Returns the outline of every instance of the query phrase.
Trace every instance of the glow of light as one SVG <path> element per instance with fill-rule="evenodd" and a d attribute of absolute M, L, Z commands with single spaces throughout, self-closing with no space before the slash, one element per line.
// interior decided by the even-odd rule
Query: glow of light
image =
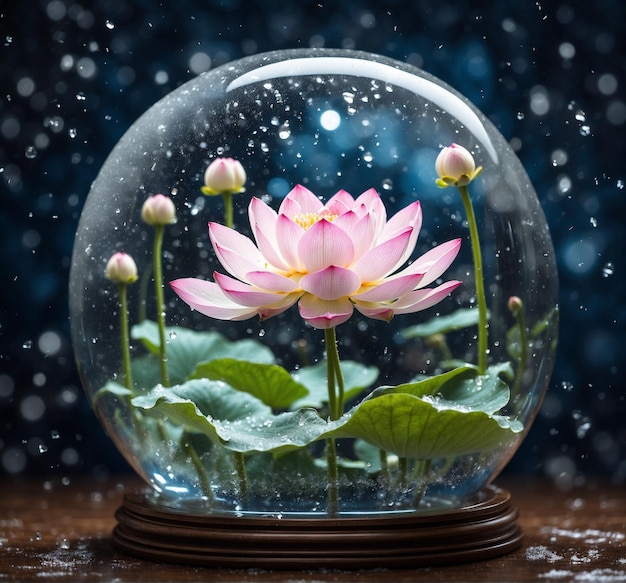
<path fill-rule="evenodd" d="M 340 115 L 336 111 L 332 110 L 327 110 L 321 114 L 320 118 L 320 122 L 323 128 L 328 131 L 333 131 L 337 129 L 341 123 Z"/>

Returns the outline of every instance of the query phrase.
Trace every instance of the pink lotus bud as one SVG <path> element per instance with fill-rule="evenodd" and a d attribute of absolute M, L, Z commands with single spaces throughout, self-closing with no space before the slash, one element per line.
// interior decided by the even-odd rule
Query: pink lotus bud
<path fill-rule="evenodd" d="M 523 303 L 521 299 L 517 296 L 511 296 L 508 301 L 508 308 L 512 314 L 518 314 L 523 307 Z"/>
<path fill-rule="evenodd" d="M 120 252 L 116 252 L 111 257 L 107 263 L 105 273 L 106 278 L 114 282 L 122 284 L 127 284 L 135 282 L 138 278 L 137 267 L 133 258 L 128 254 Z"/>
<path fill-rule="evenodd" d="M 231 194 L 243 192 L 247 176 L 242 164 L 237 160 L 230 158 L 216 158 L 207 168 L 204 176 L 205 184 L 202 188 L 203 194 L 212 195 L 229 193 Z"/>
<path fill-rule="evenodd" d="M 142 207 L 141 214 L 142 220 L 149 225 L 158 226 L 162 226 L 174 223 L 177 221 L 175 206 L 172 200 L 168 197 L 162 194 L 157 194 L 146 199 Z"/>
<path fill-rule="evenodd" d="M 442 187 L 453 185 L 458 186 L 464 186 L 470 183 L 481 171 L 482 167 L 476 168 L 474 159 L 470 152 L 462 146 L 453 143 L 451 146 L 443 148 L 436 159 L 435 166 L 439 178 L 436 183 Z"/>

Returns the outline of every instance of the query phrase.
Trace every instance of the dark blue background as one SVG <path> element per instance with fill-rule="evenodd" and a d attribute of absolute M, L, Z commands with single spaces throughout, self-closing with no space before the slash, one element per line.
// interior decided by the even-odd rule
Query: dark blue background
<path fill-rule="evenodd" d="M 11 2 L 0 2 L 0 474 L 70 475 L 76 472 L 105 473 L 128 469 L 99 427 L 79 385 L 68 335 L 67 283 L 74 233 L 85 196 L 104 159 L 130 124 L 154 102 L 200 72 L 246 55 L 275 49 L 316 46 L 351 48 L 379 53 L 420 66 L 461 91 L 491 119 L 515 148 L 535 185 L 552 231 L 560 271 L 562 328 L 557 363 L 548 394 L 531 433 L 506 471 L 545 474 L 563 488 L 601 473 L 622 484 L 626 479 L 626 408 L 624 383 L 626 343 L 625 264 L 626 173 L 624 135 L 626 128 L 626 4 L 618 0 L 481 2 L 439 0 L 326 2 L 322 1 L 178 0 L 174 3 L 143 0 L 26 0 Z"/>

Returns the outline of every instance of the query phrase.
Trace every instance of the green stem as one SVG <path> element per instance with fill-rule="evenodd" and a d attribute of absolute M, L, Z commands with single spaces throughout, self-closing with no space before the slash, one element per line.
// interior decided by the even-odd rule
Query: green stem
<path fill-rule="evenodd" d="M 343 414 L 344 402 L 344 382 L 337 345 L 335 329 L 334 327 L 325 330 L 325 338 L 327 358 L 327 365 L 329 404 L 331 419 L 338 419 Z"/>
<path fill-rule="evenodd" d="M 329 404 L 329 415 L 332 420 L 338 419 L 343 412 L 344 387 L 338 351 L 335 331 L 334 327 L 325 330 L 325 336 L 327 367 L 327 385 Z M 336 446 L 334 438 L 328 438 L 326 442 L 326 449 L 328 480 L 328 514 L 332 516 L 336 515 L 338 511 L 338 470 Z"/>
<path fill-rule="evenodd" d="M 478 229 L 473 207 L 467 186 L 458 186 L 467 217 L 472 247 L 474 265 L 476 293 L 479 313 L 478 330 L 478 364 L 479 374 L 485 374 L 487 367 L 488 341 L 487 335 L 488 331 L 487 310 L 482 261 Z"/>
<path fill-rule="evenodd" d="M 408 462 L 407 458 L 403 457 L 399 457 L 398 462 L 398 478 L 397 482 L 399 490 L 403 490 L 407 487 L 408 481 Z"/>
<path fill-rule="evenodd" d="M 511 401 L 519 394 L 524 371 L 526 366 L 528 349 L 528 340 L 523 305 L 516 313 L 517 326 L 518 326 L 520 338 L 520 354 L 514 382 L 511 393 Z"/>
<path fill-rule="evenodd" d="M 379 454 L 381 470 L 381 475 L 384 485 L 388 486 L 390 482 L 390 477 L 389 466 L 387 457 L 387 453 L 384 449 L 379 449 Z"/>
<path fill-rule="evenodd" d="M 431 459 L 420 461 L 420 469 L 419 474 L 421 478 L 420 482 L 417 486 L 413 501 L 413 506 L 416 510 L 418 508 L 422 500 L 428 485 L 428 475 L 431 469 Z"/>
<path fill-rule="evenodd" d="M 440 360 L 445 361 L 451 361 L 455 358 L 449 347 L 445 334 L 441 333 L 437 333 L 430 336 L 426 339 L 427 345 L 439 351 L 441 356 Z"/>
<path fill-rule="evenodd" d="M 183 433 L 182 440 L 183 448 L 191 461 L 195 469 L 199 479 L 199 483 L 201 488 L 208 500 L 212 502 L 214 499 L 210 481 L 207 474 L 203 463 L 195 448 L 189 442 L 187 433 Z"/>
<path fill-rule="evenodd" d="M 233 228 L 234 222 L 233 216 L 233 212 L 232 193 L 230 192 L 223 192 L 222 196 L 224 204 L 225 221 L 225 225 L 230 228 Z"/>
<path fill-rule="evenodd" d="M 159 338 L 159 358 L 161 378 L 162 385 L 166 387 L 170 385 L 168 370 L 167 365 L 165 331 L 165 311 L 163 285 L 161 254 L 164 231 L 163 225 L 155 225 L 155 233 L 153 259 L 153 263 L 156 299 L 157 319 Z"/>
<path fill-rule="evenodd" d="M 127 300 L 127 285 L 124 283 L 119 283 L 120 315 L 120 327 L 122 354 L 123 361 L 124 381 L 126 386 L 129 390 L 133 391 L 133 384 L 131 364 L 129 338 L 129 334 Z"/>
<path fill-rule="evenodd" d="M 327 504 L 327 514 L 332 517 L 338 515 L 338 470 L 336 446 L 334 438 L 328 438 L 326 441 L 326 450 L 328 481 Z"/>
<path fill-rule="evenodd" d="M 249 496 L 249 485 L 245 465 L 244 454 L 241 452 L 234 452 L 234 461 L 237 474 L 238 475 L 240 492 L 242 503 L 243 505 L 247 505 L 248 500 Z"/>

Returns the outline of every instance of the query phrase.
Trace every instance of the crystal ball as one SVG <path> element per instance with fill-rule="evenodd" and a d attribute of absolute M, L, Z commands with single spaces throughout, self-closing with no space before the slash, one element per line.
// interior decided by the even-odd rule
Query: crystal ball
<path fill-rule="evenodd" d="M 378 55 L 349 50 L 305 49 L 272 52 L 244 58 L 199 75 L 157 102 L 128 129 L 108 157 L 93 184 L 79 222 L 70 274 L 70 315 L 73 344 L 82 382 L 100 422 L 123 456 L 148 485 L 156 503 L 186 511 L 233 514 L 275 512 L 323 516 L 354 513 L 427 512 L 469 504 L 504 468 L 529 430 L 546 391 L 554 360 L 558 320 L 558 284 L 552 240 L 537 195 L 515 152 L 491 122 L 461 93 L 416 67 Z"/>

